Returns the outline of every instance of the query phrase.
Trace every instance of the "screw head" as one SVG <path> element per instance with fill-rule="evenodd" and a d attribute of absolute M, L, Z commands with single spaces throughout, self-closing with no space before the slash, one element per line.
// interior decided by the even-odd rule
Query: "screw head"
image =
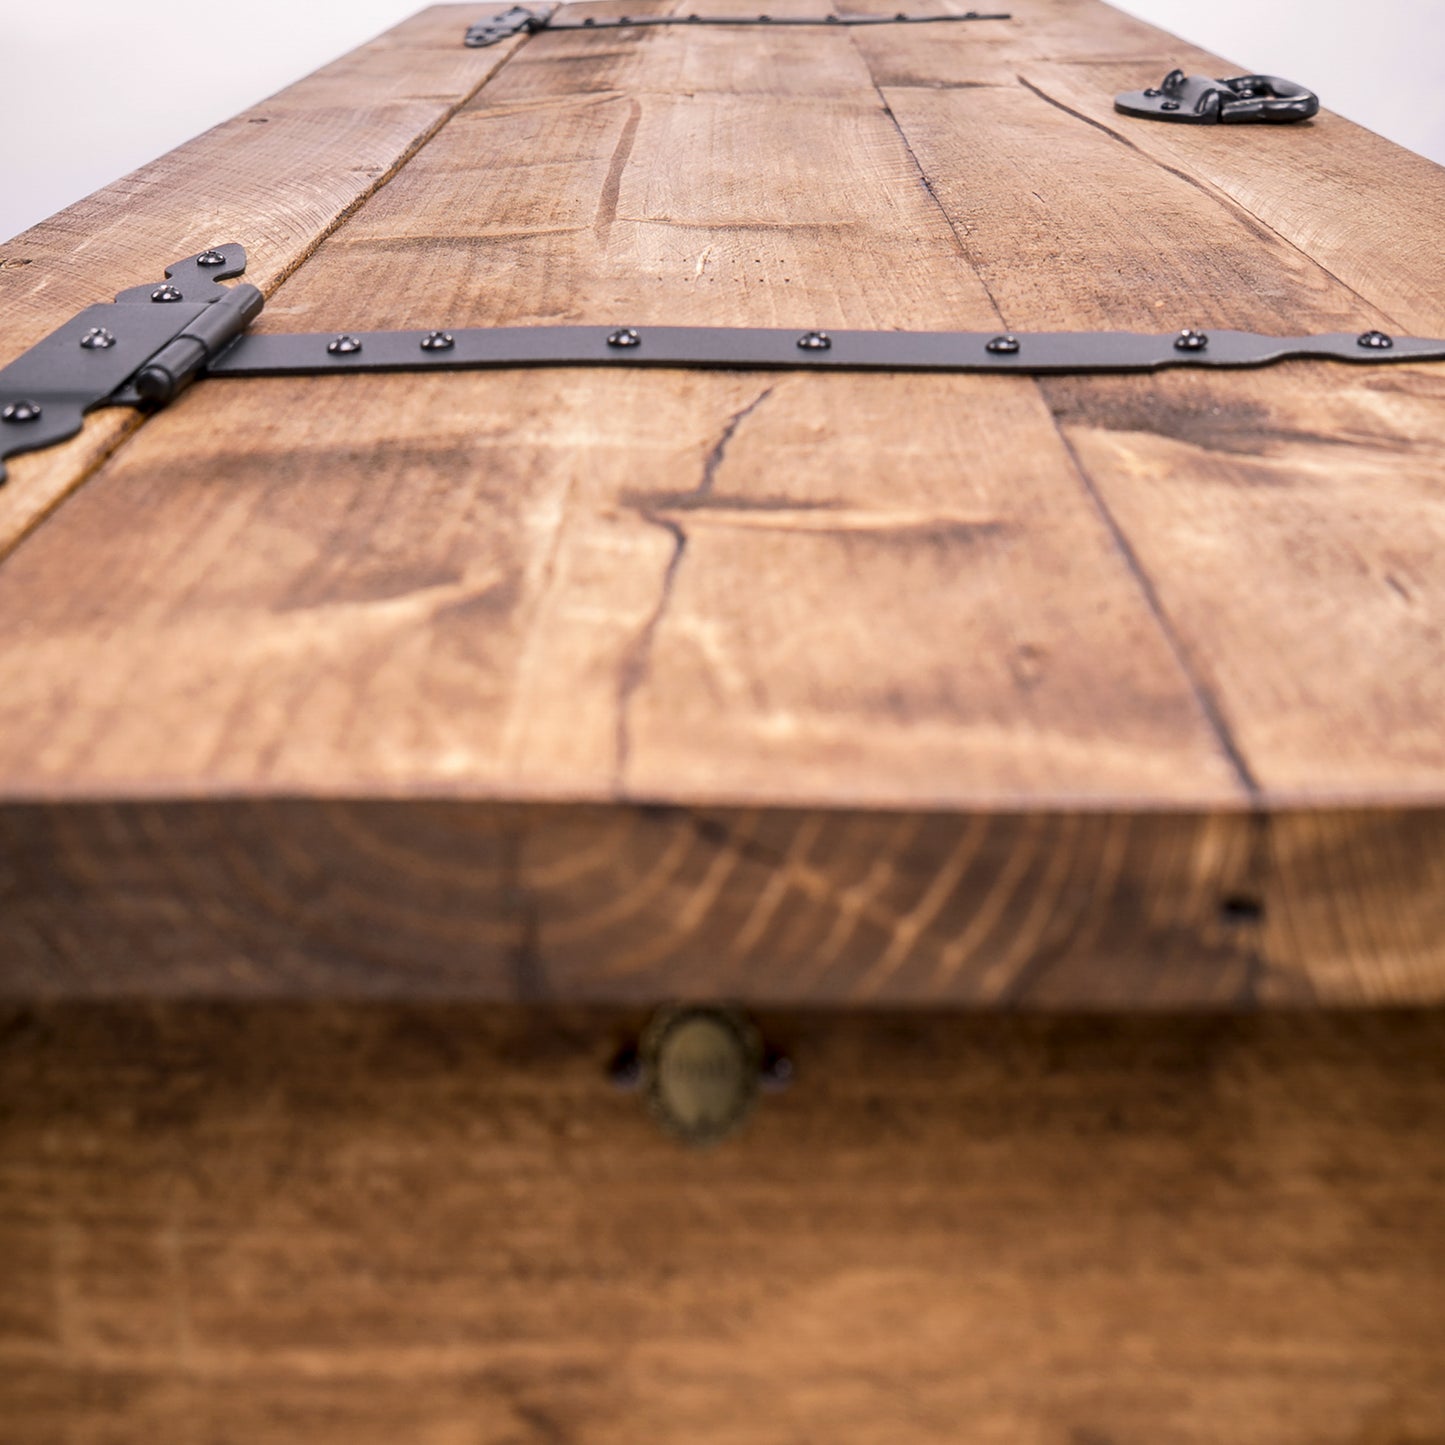
<path fill-rule="evenodd" d="M 103 327 L 96 327 L 90 329 L 81 339 L 79 344 L 83 349 L 92 350 L 102 350 L 112 348 L 116 343 L 116 339 L 113 333 Z"/>
<path fill-rule="evenodd" d="M 209 249 L 196 257 L 196 264 L 205 268 L 212 268 L 226 264 L 226 258 L 224 254 L 214 249 Z"/>
<path fill-rule="evenodd" d="M 1360 336 L 1357 343 L 1362 349 L 1389 350 L 1393 348 L 1395 342 L 1391 336 L 1378 330 L 1370 330 Z"/>
<path fill-rule="evenodd" d="M 10 424 L 22 424 L 38 421 L 42 415 L 42 408 L 38 403 L 28 400 L 21 400 L 8 404 L 0 410 L 0 420 Z"/>
<path fill-rule="evenodd" d="M 760 1083 L 765 1092 L 776 1093 L 786 1090 L 793 1082 L 795 1075 L 794 1063 L 787 1055 L 772 1049 L 766 1051 L 760 1075 Z"/>
<path fill-rule="evenodd" d="M 357 338 L 348 334 L 341 334 L 331 341 L 327 346 L 328 353 L 334 355 L 354 354 L 362 349 L 362 342 Z"/>
<path fill-rule="evenodd" d="M 425 351 L 447 351 L 453 349 L 455 344 L 454 337 L 449 333 L 438 331 L 432 331 L 420 341 L 420 348 Z"/>
<path fill-rule="evenodd" d="M 825 351 L 830 349 L 832 344 L 831 338 L 826 332 L 816 331 L 809 331 L 798 338 L 796 345 L 799 349 L 808 350 Z"/>
<path fill-rule="evenodd" d="M 1205 351 L 1209 344 L 1208 334 L 1190 327 L 1181 330 L 1174 343 L 1175 349 L 1187 352 Z"/>
<path fill-rule="evenodd" d="M 158 288 L 151 293 L 151 301 L 157 303 L 175 303 L 183 300 L 183 293 L 173 285 L 167 284 Z"/>
<path fill-rule="evenodd" d="M 630 327 L 615 329 L 606 338 L 607 345 L 614 348 L 633 348 L 641 345 L 641 338 L 636 329 Z"/>
<path fill-rule="evenodd" d="M 621 1091 L 630 1092 L 639 1088 L 643 1081 L 644 1069 L 642 1060 L 636 1046 L 630 1046 L 621 1050 L 614 1058 L 609 1067 L 608 1072 L 614 1087 Z"/>
<path fill-rule="evenodd" d="M 1011 355 L 1019 353 L 1021 349 L 1021 344 L 1018 338 L 1012 334 L 998 335 L 987 342 L 985 348 L 987 352 L 997 355 Z"/>

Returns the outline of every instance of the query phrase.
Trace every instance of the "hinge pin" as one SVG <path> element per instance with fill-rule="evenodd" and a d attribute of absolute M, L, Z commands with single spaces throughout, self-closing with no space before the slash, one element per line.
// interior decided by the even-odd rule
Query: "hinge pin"
<path fill-rule="evenodd" d="M 221 293 L 169 343 L 153 356 L 135 375 L 135 390 L 143 401 L 157 405 L 169 403 L 197 377 L 203 369 L 239 337 L 262 310 L 264 297 L 257 287 L 245 284 L 230 288 L 217 288 Z"/>

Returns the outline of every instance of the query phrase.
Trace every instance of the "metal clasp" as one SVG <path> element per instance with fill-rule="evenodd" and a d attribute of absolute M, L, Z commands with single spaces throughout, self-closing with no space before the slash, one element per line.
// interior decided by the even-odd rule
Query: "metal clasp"
<path fill-rule="evenodd" d="M 1141 118 L 1187 124 L 1291 123 L 1311 119 L 1321 107 L 1318 96 L 1307 88 L 1278 77 L 1253 75 L 1220 80 L 1188 75 L 1176 68 L 1157 87 L 1117 95 L 1114 108 L 1119 112 Z"/>

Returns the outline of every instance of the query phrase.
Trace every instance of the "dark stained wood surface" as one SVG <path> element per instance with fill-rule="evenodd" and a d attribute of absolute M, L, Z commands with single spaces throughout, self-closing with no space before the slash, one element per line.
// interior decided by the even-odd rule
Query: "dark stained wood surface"
<path fill-rule="evenodd" d="M 154 804 L 11 810 L 0 816 L 0 910 L 7 942 L 0 997 L 420 997 L 649 1003 L 664 998 L 741 998 L 781 1005 L 830 1000 L 917 1005 L 933 1001 L 1029 1008 L 1365 1007 L 1435 991 L 1445 926 L 1445 816 L 1306 813 L 1268 819 L 1202 815 L 940 815 L 399 803 L 344 804 L 291 800 L 234 805 Z"/>
<path fill-rule="evenodd" d="M 659 1134 L 636 1099 L 613 1092 L 604 1067 L 637 1020 L 612 1014 L 428 1007 L 63 1008 L 6 1011 L 0 1019 L 0 1404 L 7 1445 L 117 1445 L 153 1440 L 229 1445 L 629 1445 L 640 1438 L 724 1445 L 958 1445 L 1432 1445 L 1445 1438 L 1445 1211 L 1445 1015 L 1272 1016 L 1206 1021 L 764 1016 L 765 1031 L 797 1061 L 793 1090 L 765 1100 L 744 1135 L 711 1153 L 689 1152 Z"/>
<path fill-rule="evenodd" d="M 268 990 L 337 981 L 366 993 L 431 992 L 607 999 L 734 988 L 760 997 L 1155 1004 L 1441 999 L 1445 985 L 1438 879 L 1445 778 L 1445 595 L 1441 369 L 1303 366 L 1249 374 L 1067 379 L 566 372 L 208 383 L 116 445 L 129 422 L 104 422 L 64 454 L 16 467 L 13 537 L 66 491 L 75 494 L 0 567 L 0 818 L 0 991 Z M 1010 23 L 852 31 L 687 29 L 538 36 L 479 58 L 456 43 L 475 7 L 437 8 L 277 108 L 304 118 L 275 144 L 323 176 L 326 204 L 300 211 L 284 183 L 260 241 L 248 230 L 263 169 L 224 128 L 171 165 L 190 178 L 107 263 L 105 292 L 208 240 L 244 240 L 273 292 L 262 330 L 577 321 L 912 327 L 1219 327 L 1444 331 L 1438 254 L 1417 241 L 1445 217 L 1441 172 L 1331 115 L 1293 130 L 1186 131 L 1113 117 L 1109 98 L 1170 68 L 1230 69 L 1092 0 L 1023 0 Z M 611 857 L 628 929 L 567 945 L 559 919 L 589 905 L 517 877 L 488 904 L 490 872 L 472 884 L 460 937 L 426 920 L 381 947 L 344 908 L 322 921 L 304 899 L 359 890 L 398 915 L 434 863 L 434 805 L 464 834 L 543 837 L 579 879 L 609 829 L 717 860 L 658 894 L 650 862 Z M 70 256 L 53 291 L 41 261 L 0 275 L 37 332 L 79 304 Z M 706 840 L 718 810 L 729 834 L 774 831 L 772 883 Z M 373 877 L 332 822 L 381 815 L 395 867 Z M 60 257 L 81 224 L 123 225 L 125 186 L 38 235 Z M 282 870 L 284 886 L 205 894 L 179 865 L 201 838 L 200 878 Z M 204 201 L 213 151 L 248 176 L 229 211 Z M 505 961 L 532 914 L 535 965 L 525 979 Z M 326 118 L 353 95 L 366 147 Z M 1343 220 L 1360 194 L 1380 198 L 1363 225 Z M 290 799 L 305 846 L 284 846 Z M 390 152 L 358 179 L 356 152 Z M 979 838 L 995 871 L 966 862 Z"/>

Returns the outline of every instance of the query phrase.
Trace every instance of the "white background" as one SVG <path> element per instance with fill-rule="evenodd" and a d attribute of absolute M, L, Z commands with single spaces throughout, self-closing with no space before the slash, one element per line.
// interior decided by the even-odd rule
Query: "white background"
<path fill-rule="evenodd" d="M 0 238 L 6 238 L 282 87 L 420 8 L 424 0 L 245 0 L 244 7 L 190 0 L 3 0 L 0 33 Z M 1238 63 L 1240 69 L 1283 75 L 1320 91 L 1325 104 L 1445 164 L 1445 0 L 1115 0 L 1124 8 Z"/>

